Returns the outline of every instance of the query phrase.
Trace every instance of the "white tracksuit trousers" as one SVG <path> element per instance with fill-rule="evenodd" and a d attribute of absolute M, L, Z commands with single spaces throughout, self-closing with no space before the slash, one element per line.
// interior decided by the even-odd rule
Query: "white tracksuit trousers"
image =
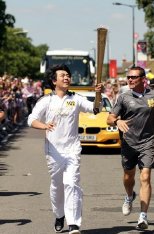
<path fill-rule="evenodd" d="M 60 156 L 61 160 L 58 160 L 58 162 L 54 160 L 53 159 L 51 155 L 47 155 L 46 154 L 47 164 L 51 178 L 50 193 L 51 203 L 53 211 L 53 212 L 57 218 L 62 218 L 65 214 L 66 221 L 68 226 L 69 225 L 74 224 L 80 227 L 81 225 L 82 202 L 82 197 L 83 193 L 81 188 L 79 184 L 80 180 L 80 155 L 69 155 L 61 154 Z"/>

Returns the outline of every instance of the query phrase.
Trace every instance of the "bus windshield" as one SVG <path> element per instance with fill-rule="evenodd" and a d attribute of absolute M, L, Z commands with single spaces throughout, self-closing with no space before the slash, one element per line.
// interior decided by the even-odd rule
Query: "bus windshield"
<path fill-rule="evenodd" d="M 93 80 L 91 76 L 90 70 L 90 66 L 89 62 L 90 60 L 88 56 L 67 55 L 66 55 L 48 55 L 47 58 L 47 67 L 49 67 L 51 65 L 55 65 L 64 63 L 65 64 L 68 66 L 72 74 L 72 80 L 71 85 L 76 86 L 88 86 L 92 85 Z"/>

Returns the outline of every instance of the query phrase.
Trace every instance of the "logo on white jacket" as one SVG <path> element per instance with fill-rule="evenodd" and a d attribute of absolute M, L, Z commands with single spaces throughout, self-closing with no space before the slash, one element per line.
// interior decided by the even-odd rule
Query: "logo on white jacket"
<path fill-rule="evenodd" d="M 66 107 L 71 107 L 75 106 L 75 101 L 66 101 Z"/>

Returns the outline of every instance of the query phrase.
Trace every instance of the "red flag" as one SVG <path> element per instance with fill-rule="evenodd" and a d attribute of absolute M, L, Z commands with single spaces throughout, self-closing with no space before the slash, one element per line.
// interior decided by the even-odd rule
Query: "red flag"
<path fill-rule="evenodd" d="M 113 59 L 111 61 L 110 59 L 109 70 L 109 74 L 110 78 L 117 78 L 117 61 Z"/>

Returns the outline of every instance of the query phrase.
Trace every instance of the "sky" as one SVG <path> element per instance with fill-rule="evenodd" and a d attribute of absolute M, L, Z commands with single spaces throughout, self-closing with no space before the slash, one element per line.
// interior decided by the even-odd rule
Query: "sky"
<path fill-rule="evenodd" d="M 26 0 L 5 0 L 7 8 L 6 9 L 6 13 L 12 14 L 16 19 L 15 28 L 21 28 L 27 31 L 27 36 L 31 38 L 33 45 L 47 44 L 50 50 L 70 48 L 69 49 L 89 51 L 92 56 L 95 48 L 97 52 L 97 28 L 104 27 L 108 29 L 108 39 L 106 44 L 104 62 L 106 62 L 111 59 L 116 59 L 119 66 L 121 65 L 122 59 L 126 59 L 128 61 L 132 61 L 132 38 L 133 36 L 132 31 L 133 19 L 132 7 L 121 5 L 122 6 L 113 5 L 114 2 L 119 2 L 123 4 L 133 5 L 137 4 L 135 0 L 120 0 L 116 1 L 112 0 Z M 134 21 L 135 29 L 135 34 L 137 35 L 136 44 L 138 40 L 143 40 L 143 36 L 147 29 L 144 19 L 144 12 L 135 7 L 135 17 Z"/>

